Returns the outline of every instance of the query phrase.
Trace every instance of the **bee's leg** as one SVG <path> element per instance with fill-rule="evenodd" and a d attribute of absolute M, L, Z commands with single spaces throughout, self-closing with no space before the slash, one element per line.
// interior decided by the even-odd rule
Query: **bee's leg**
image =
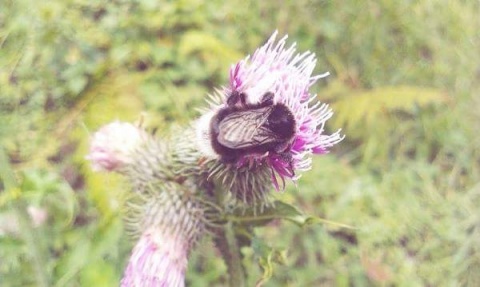
<path fill-rule="evenodd" d="M 289 149 L 290 145 L 288 142 L 283 142 L 285 143 L 276 143 L 273 149 L 277 154 L 281 155 L 285 153 L 286 154 L 285 150 L 286 152 Z"/>
<path fill-rule="evenodd" d="M 221 161 L 225 164 L 232 164 L 236 162 L 240 156 L 240 152 L 232 149 L 224 148 L 223 154 L 221 156 Z"/>
<path fill-rule="evenodd" d="M 230 106 L 235 106 L 239 100 L 240 94 L 239 95 L 238 91 L 234 91 L 228 96 L 227 101 L 227 105 Z"/>
<path fill-rule="evenodd" d="M 230 95 L 227 100 L 227 105 L 231 107 L 232 107 L 236 106 L 237 108 L 246 106 L 246 94 L 244 93 L 240 93 L 237 91 L 233 91 Z"/>
<path fill-rule="evenodd" d="M 262 97 L 261 104 L 262 107 L 265 107 L 273 105 L 274 93 L 270 92 L 266 92 Z"/>
<path fill-rule="evenodd" d="M 294 177 L 295 175 L 295 173 L 293 165 L 293 158 L 290 152 L 285 152 L 281 153 L 278 153 L 282 160 L 289 164 L 287 169 L 290 174 L 289 175 L 289 176 Z"/>
<path fill-rule="evenodd" d="M 244 93 L 240 93 L 239 97 L 240 99 L 241 104 L 244 108 L 247 104 L 246 99 L 246 94 Z"/>

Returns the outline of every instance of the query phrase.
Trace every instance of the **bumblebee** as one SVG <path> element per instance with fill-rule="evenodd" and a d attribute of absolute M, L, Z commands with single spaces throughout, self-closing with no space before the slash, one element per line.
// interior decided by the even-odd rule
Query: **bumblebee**
<path fill-rule="evenodd" d="M 289 108 L 281 103 L 274 103 L 274 94 L 270 92 L 265 93 L 259 104 L 248 104 L 246 98 L 246 94 L 233 91 L 226 100 L 227 106 L 219 110 L 216 115 L 212 118 L 210 129 L 212 147 L 216 153 L 220 155 L 221 160 L 228 163 L 234 162 L 242 156 L 249 154 L 264 154 L 268 152 L 275 153 L 283 156 L 291 145 L 295 134 L 296 126 L 295 118 Z"/>

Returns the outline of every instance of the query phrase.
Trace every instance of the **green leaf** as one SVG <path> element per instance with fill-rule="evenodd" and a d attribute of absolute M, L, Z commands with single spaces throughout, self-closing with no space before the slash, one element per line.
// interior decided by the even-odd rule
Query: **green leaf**
<path fill-rule="evenodd" d="M 255 254 L 258 258 L 258 262 L 260 266 L 263 270 L 263 274 L 261 278 L 256 282 L 256 287 L 262 286 L 271 278 L 274 272 L 274 263 L 276 263 L 284 265 L 286 262 L 286 250 L 280 249 L 276 249 L 269 246 L 262 240 L 256 237 L 254 237 L 252 241 L 252 247 Z"/>
<path fill-rule="evenodd" d="M 242 223 L 246 225 L 261 226 L 266 224 L 272 220 L 277 219 L 282 219 L 290 221 L 301 227 L 314 224 L 326 224 L 332 226 L 344 228 L 355 229 L 348 225 L 313 216 L 306 215 L 297 208 L 287 203 L 278 200 L 270 207 L 268 207 L 259 213 L 255 208 L 250 208 L 244 211 L 240 211 L 232 216 L 229 216 L 228 219 L 234 222 Z"/>
<path fill-rule="evenodd" d="M 72 279 L 88 265 L 88 261 L 89 259 L 88 255 L 91 252 L 92 244 L 90 241 L 79 241 L 59 260 L 58 269 L 58 274 L 62 274 L 55 286 L 68 286 Z"/>
<path fill-rule="evenodd" d="M 98 276 L 90 268 L 95 269 L 95 266 L 100 265 L 100 268 L 104 268 L 102 262 L 109 261 L 118 260 L 118 247 L 120 242 L 120 238 L 122 234 L 122 227 L 121 220 L 117 217 L 112 217 L 112 220 L 99 227 L 92 231 L 85 229 L 81 230 L 76 230 L 70 234 L 72 240 L 69 243 L 68 249 L 64 252 L 58 261 L 56 273 L 59 277 L 55 286 L 70 286 L 72 282 L 79 279 L 88 281 L 91 276 Z M 89 240 L 84 240 L 87 236 Z M 106 270 L 110 273 L 111 270 Z M 111 277 L 112 274 L 107 274 Z"/>
<path fill-rule="evenodd" d="M 15 175 L 11 167 L 7 156 L 3 148 L 4 147 L 0 147 L 0 178 L 2 181 L 4 185 L 6 190 L 13 189 L 17 186 Z"/>
<path fill-rule="evenodd" d="M 77 76 L 75 77 L 74 77 L 68 81 L 68 86 L 71 91 L 76 95 L 80 93 L 86 86 L 88 83 L 88 78 L 85 76 Z"/>
<path fill-rule="evenodd" d="M 80 281 L 82 286 L 106 286 L 104 287 L 111 286 L 118 286 L 119 279 L 117 274 L 114 268 L 111 263 L 106 262 L 100 259 L 98 259 L 85 266 L 85 267 L 81 272 Z"/>

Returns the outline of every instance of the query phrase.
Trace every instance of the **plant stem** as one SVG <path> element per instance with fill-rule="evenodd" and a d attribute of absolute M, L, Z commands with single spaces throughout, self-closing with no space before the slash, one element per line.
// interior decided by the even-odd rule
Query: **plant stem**
<path fill-rule="evenodd" d="M 224 226 L 214 229 L 215 236 L 214 240 L 222 255 L 227 267 L 229 275 L 229 287 L 242 287 L 246 286 L 246 278 L 245 271 L 242 265 L 242 257 L 238 237 L 235 231 L 235 227 L 232 221 L 229 220 Z M 217 187 L 215 190 L 215 200 L 218 206 L 224 206 L 224 196 L 225 192 Z"/>
<path fill-rule="evenodd" d="M 236 234 L 232 223 L 228 222 L 224 227 L 216 230 L 215 235 L 215 242 L 221 253 L 226 263 L 229 275 L 229 287 L 241 287 L 246 286 L 245 277 L 245 271 L 242 265 L 242 257 Z"/>
<path fill-rule="evenodd" d="M 234 228 L 233 223 L 229 222 L 226 228 L 226 235 L 228 244 L 231 251 L 230 274 L 230 286 L 245 286 L 246 282 L 245 281 L 245 271 L 242 265 L 242 257 L 240 248 L 238 240 Z"/>
<path fill-rule="evenodd" d="M 27 206 L 23 198 L 19 197 L 14 201 L 15 205 L 13 209 L 19 223 L 22 237 L 27 245 L 29 251 L 33 261 L 33 266 L 35 273 L 37 286 L 44 287 L 50 286 L 48 277 L 46 271 L 46 263 L 43 262 L 45 257 L 44 246 L 33 226 L 29 215 L 27 211 Z M 3 148 L 0 148 L 0 178 L 4 181 L 5 192 L 17 192 L 19 193 L 17 184 L 14 173 L 11 167 Z"/>

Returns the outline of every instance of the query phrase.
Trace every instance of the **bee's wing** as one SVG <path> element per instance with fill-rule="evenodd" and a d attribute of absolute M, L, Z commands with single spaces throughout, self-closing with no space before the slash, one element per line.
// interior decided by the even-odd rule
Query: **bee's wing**
<path fill-rule="evenodd" d="M 269 115 L 270 115 L 272 108 L 270 107 L 241 111 L 231 113 L 222 120 L 219 125 L 219 132 L 217 140 L 224 146 L 229 148 L 236 149 L 253 147 L 275 141 L 277 137 L 272 131 L 267 128 L 265 124 Z"/>

